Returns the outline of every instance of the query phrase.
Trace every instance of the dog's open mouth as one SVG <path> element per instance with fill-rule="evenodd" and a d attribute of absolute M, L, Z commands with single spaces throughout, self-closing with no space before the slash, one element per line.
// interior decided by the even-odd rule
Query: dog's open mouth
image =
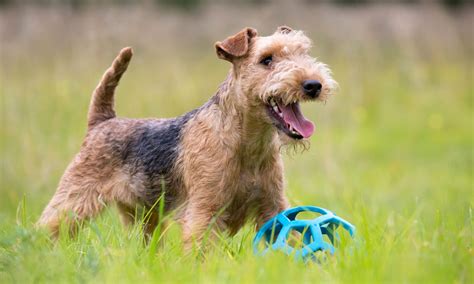
<path fill-rule="evenodd" d="M 309 137 L 313 134 L 314 130 L 314 124 L 310 121 L 306 119 L 303 115 L 301 111 L 300 106 L 298 101 L 285 105 L 281 102 L 272 97 L 271 97 L 268 102 L 267 106 L 269 114 L 273 118 L 275 126 L 281 130 L 290 137 L 294 139 L 300 139 Z"/>

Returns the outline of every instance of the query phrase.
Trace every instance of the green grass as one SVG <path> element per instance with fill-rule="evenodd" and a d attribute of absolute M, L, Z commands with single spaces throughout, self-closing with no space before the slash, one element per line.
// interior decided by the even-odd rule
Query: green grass
<path fill-rule="evenodd" d="M 342 90 L 326 104 L 304 105 L 304 112 L 318 125 L 309 151 L 285 156 L 287 191 L 293 205 L 316 205 L 330 209 L 357 226 L 357 238 L 345 242 L 335 255 L 322 264 L 312 263 L 305 265 L 278 253 L 261 259 L 252 254 L 251 243 L 254 233 L 249 225 L 233 238 L 224 237 L 203 256 L 198 254 L 183 255 L 179 227 L 173 224 L 161 244 L 143 245 L 139 226 L 129 229 L 123 227 L 114 208 L 110 208 L 98 219 L 88 223 L 75 239 L 62 238 L 54 244 L 43 233 L 35 230 L 33 224 L 51 196 L 62 172 L 80 145 L 85 129 L 85 119 L 91 91 L 114 55 L 110 49 L 98 56 L 39 53 L 28 57 L 5 58 L 1 90 L 2 120 L 0 142 L 1 175 L 0 192 L 0 282 L 28 283 L 33 282 L 123 282 L 280 283 L 316 282 L 353 283 L 389 282 L 398 283 L 473 283 L 473 107 L 472 58 L 463 55 L 411 57 L 395 52 L 366 52 L 359 55 L 322 51 L 321 59 L 330 63 Z M 216 59 L 211 52 L 175 53 L 163 58 L 157 53 L 136 51 L 136 56 L 118 91 L 116 104 L 119 115 L 131 117 L 176 116 L 205 102 L 224 78 L 228 65 Z"/>

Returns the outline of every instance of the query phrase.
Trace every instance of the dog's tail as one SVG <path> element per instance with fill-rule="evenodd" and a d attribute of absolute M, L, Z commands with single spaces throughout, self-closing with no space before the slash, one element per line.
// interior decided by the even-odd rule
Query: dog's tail
<path fill-rule="evenodd" d="M 132 48 L 127 47 L 122 49 L 117 57 L 116 57 L 111 66 L 104 74 L 100 82 L 94 91 L 92 97 L 89 108 L 88 117 L 88 127 L 89 129 L 104 121 L 115 117 L 116 115 L 114 109 L 114 92 L 122 75 L 126 70 L 133 54 Z"/>

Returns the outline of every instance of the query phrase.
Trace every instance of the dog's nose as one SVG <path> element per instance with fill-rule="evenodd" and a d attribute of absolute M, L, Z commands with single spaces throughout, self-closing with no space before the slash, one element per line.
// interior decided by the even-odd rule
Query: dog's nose
<path fill-rule="evenodd" d="M 319 81 L 315 80 L 305 80 L 302 85 L 304 91 L 306 95 L 310 96 L 310 97 L 314 98 L 318 97 L 321 91 L 322 85 Z"/>

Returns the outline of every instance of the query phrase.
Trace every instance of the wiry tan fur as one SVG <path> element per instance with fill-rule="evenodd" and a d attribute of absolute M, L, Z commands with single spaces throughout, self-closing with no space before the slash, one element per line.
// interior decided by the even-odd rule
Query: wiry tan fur
<path fill-rule="evenodd" d="M 136 205 L 143 205 L 149 209 L 159 193 L 165 193 L 166 211 L 177 209 L 176 218 L 182 223 L 185 243 L 188 248 L 195 241 L 199 242 L 210 224 L 214 224 L 213 229 L 235 233 L 250 219 L 255 219 L 257 227 L 289 205 L 284 190 L 283 164 L 280 152 L 282 145 L 300 143 L 279 132 L 267 113 L 266 105 L 270 97 L 275 97 L 286 103 L 309 100 L 302 90 L 301 84 L 304 80 L 313 79 L 321 82 L 322 88 L 318 100 L 325 100 L 331 95 L 337 86 L 326 65 L 317 61 L 308 54 L 312 42 L 300 31 L 294 31 L 287 27 L 281 27 L 270 37 L 258 37 L 255 29 L 247 28 L 221 42 L 216 43 L 217 56 L 232 63 L 232 68 L 214 96 L 208 103 L 192 114 L 175 119 L 116 119 L 113 107 L 113 92 L 132 55 L 131 49 L 123 49 L 94 92 L 90 108 L 88 121 L 89 129 L 81 150 L 66 170 L 55 195 L 42 214 L 38 224 L 48 227 L 56 235 L 61 221 L 65 219 L 72 228 L 75 220 L 81 221 L 97 215 L 106 204 L 113 202 L 118 204 L 125 223 L 133 223 Z M 148 137 L 144 129 L 176 129 L 168 127 L 174 123 L 179 126 L 179 140 L 176 146 L 176 157 L 163 173 L 155 175 L 147 172 L 157 161 L 140 163 L 137 158 L 127 159 L 130 155 L 147 160 L 150 156 L 139 151 L 150 144 L 143 137 Z M 268 68 L 261 68 L 260 59 L 271 54 L 277 64 Z M 146 230 L 151 233 L 158 222 L 156 212 L 153 212 Z M 151 155 L 161 149 L 159 144 L 149 149 Z M 144 143 L 144 147 L 133 148 L 135 142 Z M 159 160 L 168 157 L 155 157 Z M 164 183 L 166 188 L 159 188 Z"/>

